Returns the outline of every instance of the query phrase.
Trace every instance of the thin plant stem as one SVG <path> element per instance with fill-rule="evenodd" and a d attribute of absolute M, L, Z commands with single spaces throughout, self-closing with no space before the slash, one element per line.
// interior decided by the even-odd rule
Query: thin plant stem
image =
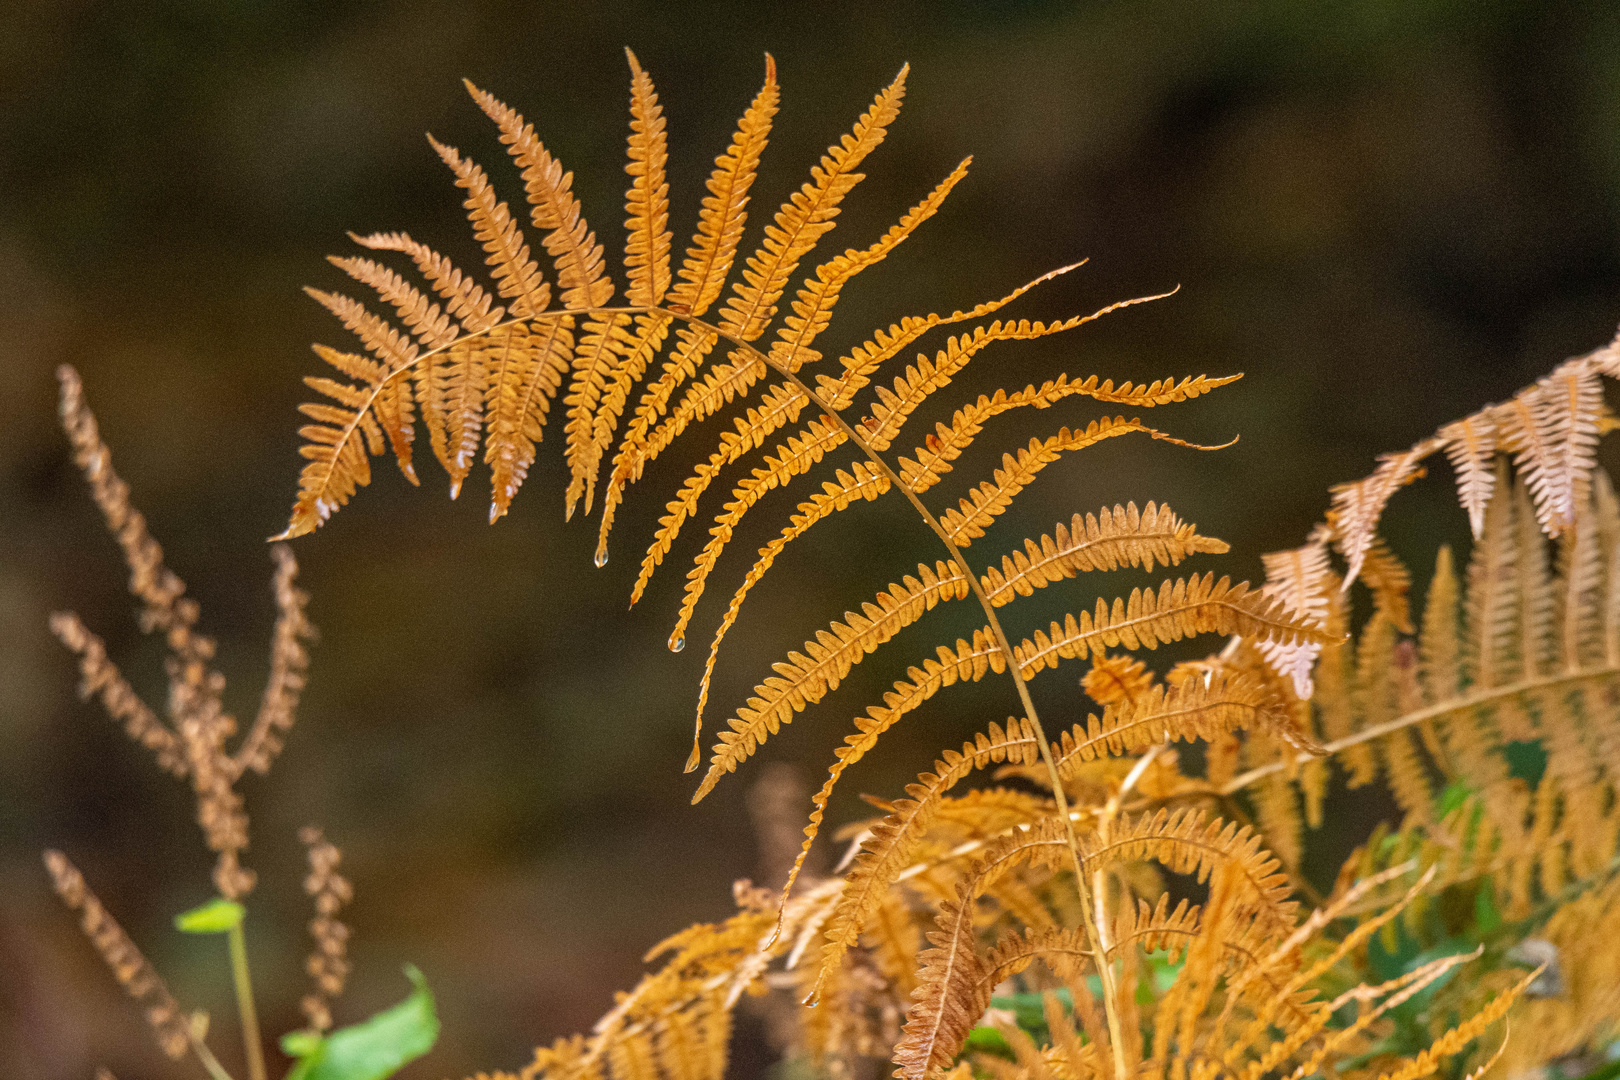
<path fill-rule="evenodd" d="M 230 958 L 250 1080 L 266 1080 L 267 1076 L 246 951 L 244 930 L 240 921 L 228 931 Z"/>
<path fill-rule="evenodd" d="M 209 1073 L 213 1080 L 235 1080 L 222 1065 L 203 1040 L 193 1032 L 188 1032 L 188 1038 L 193 1051 L 205 1069 Z"/>

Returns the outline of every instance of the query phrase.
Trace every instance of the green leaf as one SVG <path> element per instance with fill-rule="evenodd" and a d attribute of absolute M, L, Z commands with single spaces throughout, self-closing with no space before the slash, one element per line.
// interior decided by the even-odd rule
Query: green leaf
<path fill-rule="evenodd" d="M 337 1030 L 323 1038 L 301 1030 L 282 1037 L 282 1051 L 299 1058 L 285 1080 L 386 1080 L 406 1064 L 430 1051 L 440 1031 L 432 994 L 421 972 L 410 964 L 404 970 L 416 988 L 407 999 L 361 1023 Z"/>
<path fill-rule="evenodd" d="M 980 1026 L 971 1030 L 963 1047 L 963 1053 L 987 1053 L 1015 1060 L 1014 1051 L 999 1030 L 989 1026 Z"/>
<path fill-rule="evenodd" d="M 221 897 L 217 897 L 203 904 L 176 916 L 174 921 L 177 929 L 184 933 L 197 934 L 215 934 L 228 932 L 241 926 L 246 910 L 240 903 Z"/>

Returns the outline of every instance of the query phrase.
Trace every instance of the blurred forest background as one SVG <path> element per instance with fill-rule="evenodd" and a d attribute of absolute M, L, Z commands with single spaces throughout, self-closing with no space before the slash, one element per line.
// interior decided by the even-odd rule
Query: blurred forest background
<path fill-rule="evenodd" d="M 1160 499 L 1235 550 L 1196 567 L 1257 578 L 1260 552 L 1298 544 L 1326 507 L 1326 486 L 1610 338 L 1620 314 L 1620 5 L 1502 0 L 898 3 L 451 3 L 12 0 L 0 18 L 0 844 L 0 1063 L 18 1080 L 85 1078 L 102 1062 L 126 1078 L 175 1074 L 48 888 L 38 850 L 66 850 L 187 1004 L 213 1011 L 227 1063 L 238 1055 L 222 946 L 172 932 L 170 916 L 209 895 L 208 866 L 188 794 L 74 693 L 75 665 L 45 630 L 48 611 L 76 609 L 148 698 L 161 703 L 161 653 L 137 631 L 121 565 L 55 425 L 55 365 L 77 365 L 117 464 L 218 641 L 232 709 L 251 717 L 268 663 L 271 564 L 263 538 L 281 528 L 295 488 L 298 415 L 313 340 L 348 346 L 345 332 L 298 287 L 348 287 L 322 256 L 350 250 L 344 232 L 405 228 L 469 265 L 479 260 L 448 173 L 421 136 L 427 130 L 489 166 L 508 200 L 522 193 L 490 126 L 459 86 L 464 75 L 521 109 L 566 165 L 615 266 L 620 255 L 628 44 L 658 82 L 672 134 L 672 225 L 679 251 L 693 228 L 702 179 L 775 54 L 784 96 L 747 238 L 905 60 L 914 66 L 905 109 L 827 245 L 867 244 L 968 153 L 976 165 L 945 211 L 847 293 L 827 349 L 842 351 L 900 316 L 970 306 L 1065 262 L 1092 260 L 1008 313 L 1049 319 L 1180 284 L 1180 294 L 1052 340 L 993 348 L 950 400 L 1067 372 L 1130 379 L 1246 371 L 1242 383 L 1152 418 L 1186 439 L 1243 441 L 1216 455 L 1126 439 L 1051 470 L 984 546 L 985 557 L 1105 502 Z M 564 527 L 556 428 L 509 519 L 488 528 L 479 473 L 452 504 L 433 464 L 416 493 L 386 461 L 352 507 L 296 548 L 321 636 L 299 724 L 271 778 L 246 780 L 260 881 L 248 933 L 270 1034 L 296 1027 L 306 918 L 296 827 L 318 821 L 346 852 L 356 973 L 340 1024 L 403 997 L 402 961 L 419 963 L 439 994 L 445 1036 L 410 1077 L 520 1065 L 537 1042 L 585 1028 L 639 975 L 642 950 L 686 923 L 727 913 L 732 878 L 770 873 L 746 806 L 759 761 L 694 809 L 683 763 L 705 642 L 737 576 L 802 494 L 777 499 L 733 551 L 694 625 L 700 645 L 674 656 L 663 646 L 697 527 L 634 612 L 624 602 L 655 516 L 712 434 L 693 439 L 633 489 L 605 570 L 593 570 L 594 520 Z M 711 718 L 719 723 L 783 651 L 937 550 L 897 499 L 819 529 L 767 580 L 722 659 Z M 995 681 L 936 700 L 853 774 L 831 820 L 860 817 L 859 789 L 891 796 L 936 754 L 1014 708 L 1010 688 Z M 762 754 L 816 780 L 853 715 L 890 682 L 900 646 Z M 1390 537 L 1424 581 L 1437 542 L 1467 533 L 1441 474 L 1402 494 Z M 1021 436 L 1007 428 L 939 490 L 951 500 Z M 1083 709 L 1071 674 L 1039 689 L 1055 726 Z M 756 1025 L 743 1024 L 736 1075 L 758 1075 L 770 1058 Z M 1027 421 L 1042 436 L 1102 411 L 1077 400 Z M 1335 852 L 1364 836 L 1369 809 L 1340 801 Z"/>

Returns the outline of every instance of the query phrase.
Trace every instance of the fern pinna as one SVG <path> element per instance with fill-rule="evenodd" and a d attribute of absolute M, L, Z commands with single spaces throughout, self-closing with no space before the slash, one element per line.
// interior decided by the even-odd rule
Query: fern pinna
<path fill-rule="evenodd" d="M 566 514 L 600 507 L 599 566 L 621 501 L 658 455 L 734 402 L 741 409 L 667 505 L 632 592 L 638 600 L 711 485 L 740 469 L 688 577 L 669 647 L 681 650 L 708 579 L 744 517 L 771 492 L 830 464 L 736 588 L 714 635 L 699 687 L 692 771 L 718 651 L 747 596 L 789 544 L 838 511 L 892 493 L 904 498 L 945 550 L 790 652 L 720 731 L 698 799 L 868 656 L 940 604 L 974 599 L 983 626 L 921 658 L 853 725 L 812 805 L 802 851 L 781 895 L 739 885 L 739 915 L 666 942 L 672 960 L 621 1000 L 591 1035 L 546 1047 L 520 1075 L 639 1080 L 720 1076 L 731 1009 L 744 994 L 791 986 L 821 1007 L 796 1010 L 788 1042 L 812 1064 L 843 1076 L 860 1057 L 890 1057 L 909 1080 L 952 1069 L 1009 980 L 1047 989 L 1044 1049 L 1013 1027 L 982 1067 L 1034 1076 L 1303 1076 L 1326 1067 L 1415 1079 L 1468 1049 L 1524 988 L 1519 976 L 1485 976 L 1471 985 L 1503 992 L 1460 1011 L 1418 1045 L 1390 1045 L 1381 1033 L 1392 1015 L 1476 956 L 1455 952 L 1384 978 L 1359 978 L 1366 941 L 1423 894 L 1410 866 L 1379 869 L 1301 917 L 1294 860 L 1271 853 L 1224 784 L 1238 759 L 1322 754 L 1301 697 L 1319 651 L 1342 641 L 1309 583 L 1255 590 L 1203 572 L 1070 612 L 1015 646 L 998 609 L 1091 569 L 1153 569 L 1227 548 L 1155 502 L 1084 513 L 975 570 L 965 555 L 1043 470 L 1065 455 L 1129 433 L 1191 446 L 1123 413 L 1033 436 L 942 513 L 922 500 L 996 416 L 1080 397 L 1135 411 L 1190 400 L 1237 378 L 1198 376 L 1136 384 L 1067 376 L 977 397 L 920 438 L 906 423 L 991 343 L 1060 334 L 1148 296 L 1052 323 L 990 317 L 1066 267 L 967 311 L 903 317 L 806 379 L 843 288 L 936 213 L 967 170 L 964 161 L 874 243 L 823 259 L 776 317 L 799 266 L 817 250 L 902 104 L 904 69 L 782 205 L 734 279 L 752 185 L 779 101 L 774 64 L 715 166 L 683 266 L 672 270 L 664 119 L 650 78 L 633 57 L 623 302 L 562 168 L 519 114 L 469 83 L 521 172 L 553 281 L 483 169 L 450 146 L 432 145 L 454 174 L 491 274 L 483 284 L 404 232 L 355 238 L 365 248 L 408 256 L 427 289 L 368 257 L 332 260 L 395 310 L 394 322 L 339 294 L 312 292 L 359 337 L 366 355 L 316 348 L 348 380 L 308 379 L 330 402 L 303 406 L 306 467 L 286 537 L 313 531 L 369 480 L 370 458 L 390 449 L 411 482 L 417 422 L 458 494 L 482 441 L 499 519 L 531 467 L 554 399 L 565 408 Z M 835 784 L 897 722 L 948 685 L 1009 675 L 1023 712 L 943 756 L 876 820 L 857 827 L 840 874 L 798 886 Z M 1052 740 L 1037 715 L 1026 683 L 1066 660 L 1090 660 L 1085 686 L 1101 711 Z M 1224 652 L 1157 677 L 1129 654 L 1205 633 L 1232 638 Z M 953 794 L 973 772 L 995 765 L 1026 784 Z M 900 358 L 932 330 L 976 322 L 902 368 Z M 1206 776 L 1184 775 L 1173 742 L 1205 744 Z M 1172 881 L 1208 898 L 1171 905 Z M 1379 912 L 1346 925 L 1347 913 L 1376 903 Z M 1356 570 L 1375 561 L 1362 544 Z"/>

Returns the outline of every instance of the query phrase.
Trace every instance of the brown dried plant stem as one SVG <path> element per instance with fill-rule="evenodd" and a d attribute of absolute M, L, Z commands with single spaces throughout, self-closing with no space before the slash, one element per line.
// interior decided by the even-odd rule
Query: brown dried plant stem
<path fill-rule="evenodd" d="M 508 320 L 500 325 L 538 322 L 546 319 L 650 314 L 680 321 L 727 342 L 764 365 L 798 389 L 838 427 L 851 442 L 908 502 L 943 544 L 981 606 L 996 645 L 1004 657 L 1025 714 L 1035 732 L 1043 762 L 1047 769 L 1059 816 L 1064 823 L 1086 935 L 1094 956 L 1105 956 L 1100 928 L 1107 922 L 1107 911 L 1096 909 L 1087 891 L 1083 859 L 1059 772 L 1015 653 L 980 580 L 946 530 L 899 475 L 843 416 L 797 374 L 741 338 L 692 315 L 661 306 L 628 305 L 555 310 Z M 1102 985 L 1116 1080 L 1124 1080 L 1128 1074 L 1116 987 L 1111 966 L 1100 962 L 1095 965 Z M 372 402 L 389 383 L 446 346 L 422 354 L 395 370 L 372 390 Z M 356 414 L 365 415 L 370 402 Z"/>

